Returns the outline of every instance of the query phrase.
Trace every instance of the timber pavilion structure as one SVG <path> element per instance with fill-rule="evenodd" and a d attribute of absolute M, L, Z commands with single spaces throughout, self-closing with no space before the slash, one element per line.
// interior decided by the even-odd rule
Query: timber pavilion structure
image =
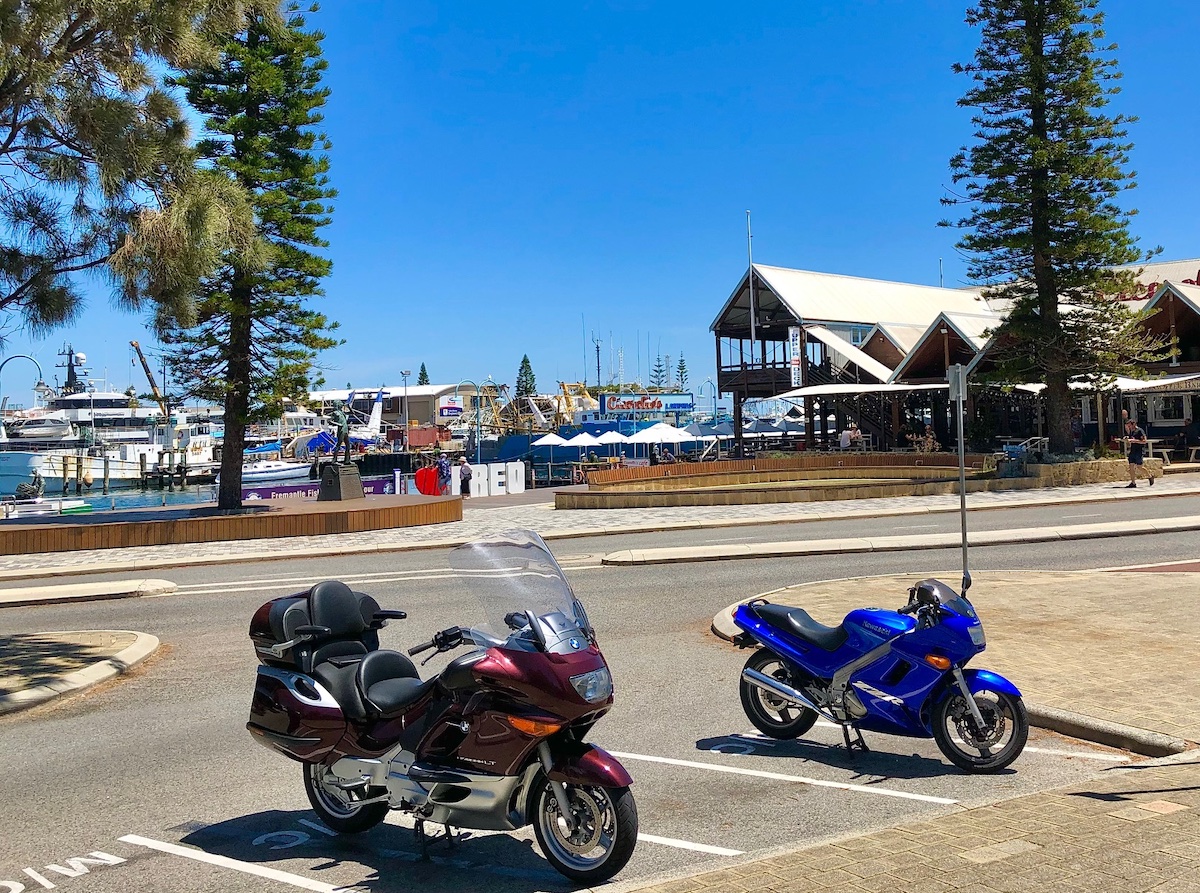
<path fill-rule="evenodd" d="M 969 374 L 987 371 L 995 345 L 991 334 L 1007 311 L 1003 301 L 986 298 L 982 288 L 949 288 L 876 280 L 756 264 L 744 275 L 709 328 L 715 335 L 718 390 L 734 395 L 734 431 L 743 430 L 743 402 L 778 398 L 803 407 L 807 449 L 835 444 L 838 432 L 853 420 L 876 449 L 904 449 L 911 445 L 910 436 L 931 424 L 940 445 L 953 443 L 946 372 L 953 363 L 967 365 Z M 1183 261 L 1145 264 L 1135 268 L 1142 293 L 1126 300 L 1131 309 L 1151 311 L 1145 328 L 1173 346 L 1170 360 L 1145 366 L 1146 379 L 1117 379 L 1101 394 L 1093 387 L 1080 387 L 1078 439 L 1083 446 L 1114 433 L 1123 407 L 1155 438 L 1168 440 L 1184 432 L 1200 444 L 1200 433 L 1193 420 L 1200 419 L 1200 258 Z M 1040 385 L 1004 389 L 973 385 L 967 409 L 968 437 L 978 448 L 1042 434 Z"/>

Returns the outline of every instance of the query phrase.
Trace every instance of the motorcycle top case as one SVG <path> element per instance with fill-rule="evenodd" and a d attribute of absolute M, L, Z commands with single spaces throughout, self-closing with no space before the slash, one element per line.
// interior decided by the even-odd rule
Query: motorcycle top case
<path fill-rule="evenodd" d="M 267 649 L 295 639 L 295 629 L 310 624 L 307 593 L 279 597 L 263 604 L 254 614 L 250 625 L 249 634 L 260 661 L 269 666 L 294 669 L 296 665 L 290 649 L 281 656 L 273 656 Z"/>

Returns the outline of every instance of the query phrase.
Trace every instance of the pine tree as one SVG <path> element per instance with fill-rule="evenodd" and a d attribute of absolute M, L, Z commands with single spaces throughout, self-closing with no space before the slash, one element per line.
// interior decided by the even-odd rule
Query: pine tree
<path fill-rule="evenodd" d="M 246 19 L 239 0 L 124 0 L 116 4 L 73 0 L 16 0 L 0 4 L 0 198 L 0 324 L 11 322 L 39 334 L 76 316 L 82 303 L 78 273 L 104 272 L 114 285 L 118 305 L 137 310 L 146 299 L 162 303 L 161 312 L 188 318 L 196 282 L 218 265 L 223 251 L 234 247 L 244 250 L 254 241 L 252 218 L 245 196 L 230 180 L 196 169 L 186 117 L 173 96 L 156 86 L 157 71 L 215 57 L 212 36 L 233 31 Z"/>
<path fill-rule="evenodd" d="M 431 384 L 430 379 L 426 369 L 426 365 L 423 361 L 419 370 L 417 385 L 421 386 Z"/>
<path fill-rule="evenodd" d="M 535 377 L 527 353 L 523 358 L 520 364 L 516 380 L 515 393 L 516 398 L 536 395 L 537 391 Z"/>
<path fill-rule="evenodd" d="M 667 374 L 662 355 L 656 357 L 655 363 L 650 373 L 650 386 L 656 388 L 661 389 L 665 386 Z"/>
<path fill-rule="evenodd" d="M 681 352 L 676 369 L 676 378 L 680 389 L 686 388 L 688 378 L 688 373 L 685 360 Z"/>
<path fill-rule="evenodd" d="M 1125 127 L 1133 118 L 1102 115 L 1119 77 L 1111 45 L 1099 45 L 1105 37 L 1097 0 L 981 0 L 967 13 L 967 24 L 981 28 L 981 40 L 972 63 L 954 67 L 975 80 L 958 105 L 972 108 L 977 141 L 951 158 L 953 178 L 964 194 L 944 201 L 969 207 L 966 217 L 942 223 L 968 229 L 957 245 L 970 257 L 969 275 L 977 282 L 998 283 L 988 295 L 1011 301 L 1011 310 L 996 330 L 995 377 L 1010 382 L 1044 381 L 1051 451 L 1071 452 L 1071 379 L 1131 371 L 1135 364 L 1155 357 L 1158 346 L 1143 334 L 1138 317 L 1116 297 L 1135 292 L 1134 269 L 1114 270 L 1144 258 L 1128 229 L 1129 215 L 1115 203 L 1119 193 L 1134 186 L 1132 175 L 1124 170 L 1130 148 Z"/>
<path fill-rule="evenodd" d="M 308 249 L 326 247 L 317 231 L 329 222 L 330 200 L 336 193 L 326 183 L 328 139 L 314 131 L 329 91 L 319 85 L 327 64 L 321 56 L 322 33 L 305 30 L 305 20 L 292 3 L 281 26 L 258 15 L 222 47 L 218 64 L 189 71 L 176 79 L 196 109 L 207 116 L 205 126 L 211 137 L 200 145 L 213 167 L 251 195 L 259 237 L 265 249 L 265 263 L 252 262 L 240 254 L 230 255 L 220 272 L 206 280 L 194 328 L 164 327 L 176 380 L 187 382 L 191 396 L 225 402 L 225 432 L 218 506 L 226 509 L 240 506 L 244 436 L 248 422 L 277 416 L 285 400 L 304 398 L 316 353 L 339 343 L 328 334 L 337 326 L 306 306 L 306 298 L 322 295 L 321 281 L 332 270 L 330 261 Z"/>

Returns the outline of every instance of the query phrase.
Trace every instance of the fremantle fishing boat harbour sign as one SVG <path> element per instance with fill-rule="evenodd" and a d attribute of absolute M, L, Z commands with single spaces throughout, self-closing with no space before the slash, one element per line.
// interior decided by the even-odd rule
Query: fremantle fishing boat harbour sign
<path fill-rule="evenodd" d="M 606 394 L 602 393 L 600 397 L 600 413 L 605 414 L 640 414 L 689 413 L 694 409 L 694 401 L 692 393 L 663 393 L 659 394 L 619 393 Z"/>

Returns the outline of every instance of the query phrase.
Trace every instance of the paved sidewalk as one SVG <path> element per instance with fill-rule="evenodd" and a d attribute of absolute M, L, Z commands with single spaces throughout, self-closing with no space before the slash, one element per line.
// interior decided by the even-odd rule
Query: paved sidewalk
<path fill-rule="evenodd" d="M 1171 738 L 1200 743 L 1200 688 L 1195 684 L 1196 636 L 1189 631 L 1200 628 L 1200 573 L 991 571 L 977 574 L 969 596 L 984 624 L 988 647 L 971 665 L 994 669 L 1014 682 L 1030 704 L 1151 732 Z M 857 578 L 790 587 L 765 594 L 769 601 L 804 607 L 816 621 L 836 626 L 850 610 L 868 605 L 894 609 L 907 602 L 907 589 L 925 575 L 938 578 L 957 588 L 962 572 L 946 571 L 919 576 L 913 574 Z M 723 625 L 723 612 L 713 619 L 717 632 L 734 630 Z"/>
<path fill-rule="evenodd" d="M 62 695 L 77 692 L 127 671 L 152 654 L 160 646 L 157 638 L 140 632 L 116 630 L 50 632 L 0 636 L 0 714 L 32 707 Z"/>
<path fill-rule="evenodd" d="M 623 888 L 650 893 L 965 893 L 1200 893 L 1200 762 L 1163 761 L 1107 771 L 1094 782 L 1022 797 L 859 836 L 846 838 L 665 882 Z"/>
<path fill-rule="evenodd" d="M 868 517 L 894 517 L 958 511 L 959 497 L 955 494 L 794 504 L 595 510 L 556 510 L 551 503 L 502 503 L 494 500 L 486 507 L 466 506 L 462 522 L 336 535 L 250 540 L 197 544 L 0 556 L 0 579 L 10 579 L 155 568 L 210 563 L 448 547 L 515 526 L 534 529 L 549 540 L 594 535 L 771 524 Z M 1101 484 L 1073 487 L 972 494 L 967 499 L 971 510 L 1200 495 L 1200 475 L 1186 474 L 1159 481 L 1155 488 L 1124 489 L 1121 485 Z"/>

